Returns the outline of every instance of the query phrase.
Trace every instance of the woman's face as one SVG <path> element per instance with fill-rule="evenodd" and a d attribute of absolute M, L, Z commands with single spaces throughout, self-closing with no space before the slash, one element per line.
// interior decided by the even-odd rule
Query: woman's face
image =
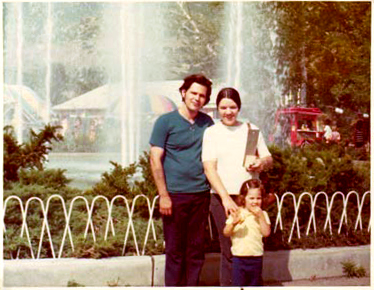
<path fill-rule="evenodd" d="M 239 108 L 237 104 L 231 99 L 225 98 L 223 98 L 218 105 L 218 111 L 223 124 L 228 126 L 232 126 L 237 125 L 237 117 L 239 112 Z"/>

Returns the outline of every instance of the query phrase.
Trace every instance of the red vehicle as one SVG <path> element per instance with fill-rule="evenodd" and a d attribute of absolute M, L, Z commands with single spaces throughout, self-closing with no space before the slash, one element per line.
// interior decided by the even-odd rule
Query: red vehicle
<path fill-rule="evenodd" d="M 303 146 L 318 141 L 322 141 L 323 135 L 323 125 L 322 121 L 323 113 L 319 108 L 291 107 L 283 108 L 277 110 L 275 118 L 275 126 L 273 132 L 269 138 L 271 142 L 275 142 L 276 144 L 281 146 L 287 144 L 293 146 Z"/>

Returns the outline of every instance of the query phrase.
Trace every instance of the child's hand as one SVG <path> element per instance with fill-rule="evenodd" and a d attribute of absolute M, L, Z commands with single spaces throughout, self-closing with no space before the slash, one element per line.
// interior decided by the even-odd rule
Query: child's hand
<path fill-rule="evenodd" d="M 234 211 L 236 212 L 231 212 L 229 218 L 233 221 L 230 223 L 226 224 L 223 230 L 223 234 L 227 237 L 231 237 L 234 233 L 234 230 L 237 224 L 241 223 L 244 221 L 239 213 L 239 211 Z"/>
<path fill-rule="evenodd" d="M 239 212 L 240 211 L 235 211 L 237 212 L 232 212 L 231 215 L 233 219 L 233 224 L 236 225 L 243 222 L 243 220 Z"/>
<path fill-rule="evenodd" d="M 261 207 L 257 206 L 249 206 L 249 210 L 257 217 L 260 217 L 262 213 L 262 211 Z"/>

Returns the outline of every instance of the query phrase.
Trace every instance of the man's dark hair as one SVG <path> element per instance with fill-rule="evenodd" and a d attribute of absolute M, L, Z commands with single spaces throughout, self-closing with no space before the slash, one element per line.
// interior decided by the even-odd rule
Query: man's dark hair
<path fill-rule="evenodd" d="M 197 83 L 207 88 L 206 100 L 204 105 L 206 105 L 210 100 L 212 82 L 208 79 L 202 74 L 194 74 L 186 77 L 183 84 L 179 89 L 180 92 L 182 93 L 183 90 L 187 91 L 193 83 Z"/>

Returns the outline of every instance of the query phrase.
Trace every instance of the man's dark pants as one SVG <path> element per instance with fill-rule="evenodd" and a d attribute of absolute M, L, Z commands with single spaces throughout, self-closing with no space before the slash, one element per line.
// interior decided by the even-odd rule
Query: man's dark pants
<path fill-rule="evenodd" d="M 172 202 L 172 216 L 163 216 L 163 224 L 165 244 L 166 259 L 165 268 L 165 286 L 197 286 L 199 281 L 199 277 L 204 261 L 205 256 L 204 247 L 204 237 L 209 211 L 210 195 L 209 191 L 197 193 L 175 194 L 171 193 L 170 195 Z"/>

